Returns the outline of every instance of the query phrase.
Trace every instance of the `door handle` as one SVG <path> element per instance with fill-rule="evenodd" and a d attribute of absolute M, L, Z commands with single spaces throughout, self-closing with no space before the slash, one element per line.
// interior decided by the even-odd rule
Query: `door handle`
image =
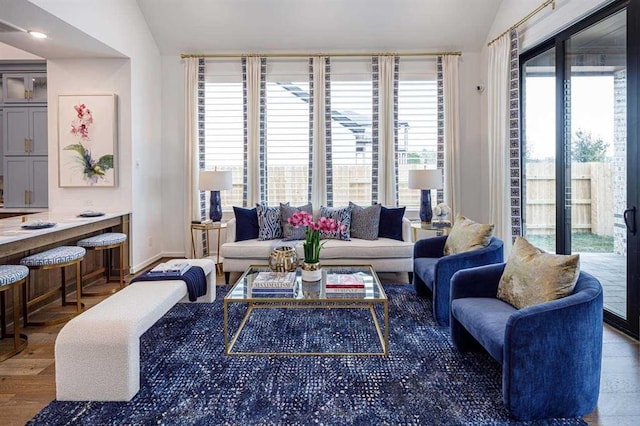
<path fill-rule="evenodd" d="M 636 206 L 629 208 L 624 211 L 623 216 L 625 223 L 626 226 L 629 232 L 633 235 L 635 235 L 637 231 L 636 226 Z"/>

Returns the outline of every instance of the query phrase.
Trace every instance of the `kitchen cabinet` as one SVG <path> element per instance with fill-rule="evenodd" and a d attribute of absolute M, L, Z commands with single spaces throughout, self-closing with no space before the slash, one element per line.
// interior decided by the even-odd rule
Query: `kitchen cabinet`
<path fill-rule="evenodd" d="M 46 157 L 5 156 L 4 161 L 4 168 L 5 172 L 4 181 L 4 207 L 47 207 L 48 201 L 48 162 Z"/>
<path fill-rule="evenodd" d="M 47 103 L 47 80 L 46 73 L 5 73 L 2 77 L 3 82 L 2 87 L 2 93 L 4 104 L 17 103 Z"/>
<path fill-rule="evenodd" d="M 44 156 L 48 155 L 47 107 L 11 107 L 9 108 L 4 108 L 3 121 L 3 135 L 4 155 L 7 156 L 17 155 L 22 156 Z"/>

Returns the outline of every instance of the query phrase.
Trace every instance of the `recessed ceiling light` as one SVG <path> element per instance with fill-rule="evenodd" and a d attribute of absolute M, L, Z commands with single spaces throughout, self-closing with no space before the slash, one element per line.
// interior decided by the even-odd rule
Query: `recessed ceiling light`
<path fill-rule="evenodd" d="M 43 33 L 35 31 L 28 31 L 28 32 L 31 36 L 35 38 L 42 39 L 47 38 L 47 35 Z"/>

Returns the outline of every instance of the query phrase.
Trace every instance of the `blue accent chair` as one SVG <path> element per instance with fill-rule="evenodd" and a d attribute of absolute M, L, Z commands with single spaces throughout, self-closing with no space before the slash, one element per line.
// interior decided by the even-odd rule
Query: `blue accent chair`
<path fill-rule="evenodd" d="M 449 326 L 450 308 L 450 280 L 454 273 L 462 269 L 503 262 L 503 240 L 493 236 L 488 246 L 477 250 L 445 256 L 443 252 L 447 236 L 438 236 L 440 237 L 427 238 L 417 241 L 414 246 L 413 282 L 417 295 L 427 296 L 431 292 L 433 303 L 433 315 L 439 325 Z"/>
<path fill-rule="evenodd" d="M 463 352 L 483 348 L 502 365 L 502 392 L 505 405 L 512 415 L 520 420 L 533 420 L 582 416 L 594 411 L 598 401 L 601 367 L 603 327 L 603 292 L 599 281 L 588 273 L 581 272 L 573 293 L 563 298 L 527 307 L 519 310 L 496 298 L 498 284 L 505 265 L 499 264 L 464 270 L 454 274 L 451 284 L 451 335 L 454 346 Z"/>

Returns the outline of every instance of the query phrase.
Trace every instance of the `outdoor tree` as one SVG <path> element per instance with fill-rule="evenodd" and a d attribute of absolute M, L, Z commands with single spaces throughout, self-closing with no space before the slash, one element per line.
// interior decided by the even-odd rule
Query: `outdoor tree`
<path fill-rule="evenodd" d="M 608 144 L 598 137 L 594 137 L 591 132 L 578 129 L 576 132 L 572 142 L 572 160 L 576 162 L 604 162 L 606 158 L 606 152 L 608 148 Z"/>
<path fill-rule="evenodd" d="M 422 164 L 422 159 L 419 153 L 411 152 L 410 151 L 407 155 L 407 163 L 410 164 Z"/>

